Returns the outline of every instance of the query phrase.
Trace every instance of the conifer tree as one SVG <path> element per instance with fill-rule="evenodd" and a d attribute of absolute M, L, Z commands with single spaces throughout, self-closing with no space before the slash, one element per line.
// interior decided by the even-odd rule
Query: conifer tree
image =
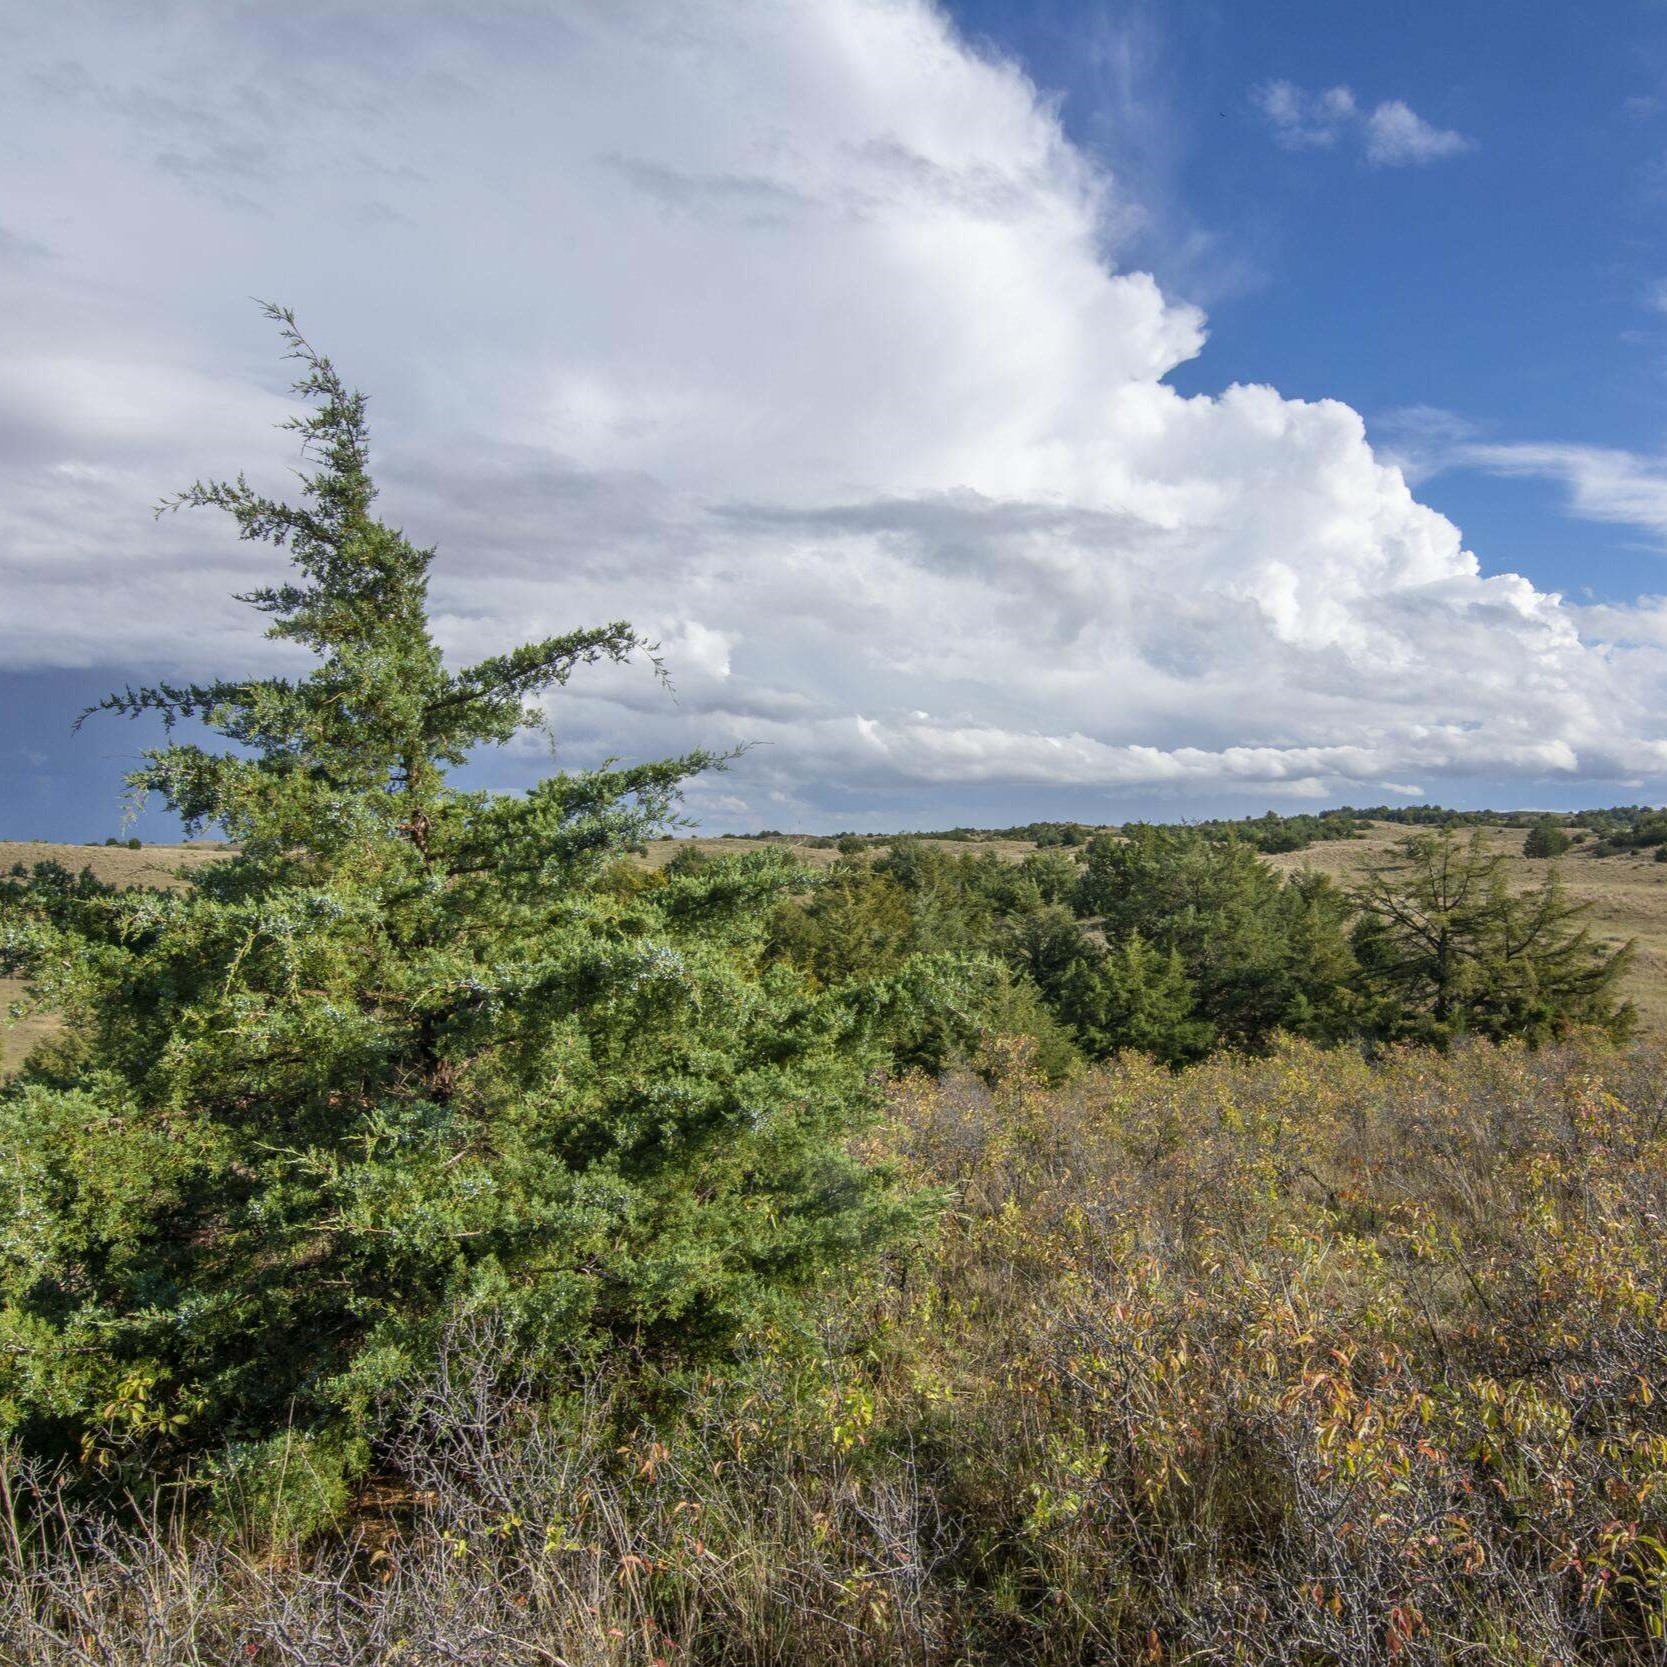
<path fill-rule="evenodd" d="M 1281 1029 L 1327 1041 L 1348 1030 L 1347 985 L 1353 974 L 1340 895 L 1329 884 L 1302 876 L 1287 882 L 1249 845 L 1235 837 L 1215 837 L 1200 830 L 1130 824 L 1121 840 L 1102 835 L 1088 845 L 1075 900 L 1079 913 L 1099 917 L 1107 941 L 1118 945 L 1136 933 L 1148 948 L 1178 955 L 1199 1011 L 1226 1045 L 1260 1049 Z"/>
<path fill-rule="evenodd" d="M 1558 857 L 1566 853 L 1571 843 L 1568 833 L 1558 824 L 1548 819 L 1543 819 L 1532 824 L 1525 837 L 1523 847 L 1524 856 L 1533 859 L 1545 859 Z"/>
<path fill-rule="evenodd" d="M 1084 1051 L 1096 1058 L 1127 1050 L 1144 1052 L 1166 1064 L 1177 1064 L 1204 1056 L 1213 1041 L 1212 1027 L 1197 1011 L 1195 994 L 1177 950 L 1162 952 L 1150 945 L 1136 931 L 1100 960 L 1079 959 L 1064 979 L 1058 1000 L 1062 1016 L 1073 1028 Z"/>
<path fill-rule="evenodd" d="M 387 1384 L 424 1363 L 454 1316 L 491 1310 L 512 1352 L 538 1367 L 618 1339 L 664 1354 L 719 1350 L 784 1292 L 888 1238 L 911 1213 L 888 1179 L 849 1156 L 846 1135 L 870 1111 L 887 1016 L 931 975 L 915 962 L 887 982 L 809 984 L 789 967 L 764 965 L 766 920 L 800 876 L 775 852 L 715 861 L 651 884 L 617 883 L 619 855 L 666 824 L 683 780 L 724 761 L 709 755 L 556 774 L 518 796 L 460 791 L 448 774 L 472 752 L 543 722 L 535 702 L 584 667 L 652 652 L 627 623 L 564 633 L 452 670 L 428 626 L 431 552 L 375 516 L 364 401 L 300 335 L 290 314 L 274 307 L 309 409 L 292 422 L 308 459 L 297 504 L 270 500 L 245 481 L 199 483 L 163 507 L 223 510 L 243 538 L 288 550 L 291 576 L 248 597 L 275 637 L 311 652 L 307 674 L 130 688 L 101 702 L 115 715 L 160 714 L 170 733 L 130 779 L 195 829 L 219 828 L 237 849 L 174 891 L 116 890 L 45 869 L 0 896 L 0 970 L 22 973 L 36 1003 L 63 1016 L 66 1036 L 0 1092 L 0 1428 L 38 1452 L 157 1468 L 209 1451 L 246 1470 L 281 1450 L 286 1464 L 351 1470 Z"/>
<path fill-rule="evenodd" d="M 1633 944 L 1605 953 L 1582 922 L 1589 906 L 1569 902 L 1555 869 L 1533 891 L 1513 892 L 1507 881 L 1505 854 L 1489 851 L 1480 830 L 1462 842 L 1451 828 L 1402 838 L 1391 857 L 1371 868 L 1353 896 L 1361 915 L 1352 936 L 1367 986 L 1379 1002 L 1379 1028 L 1387 1034 L 1444 1044 L 1463 1034 L 1545 1041 L 1577 1025 L 1593 1026 L 1624 1038 L 1635 1021 L 1633 1007 L 1617 998 L 1617 985 L 1633 959 Z"/>

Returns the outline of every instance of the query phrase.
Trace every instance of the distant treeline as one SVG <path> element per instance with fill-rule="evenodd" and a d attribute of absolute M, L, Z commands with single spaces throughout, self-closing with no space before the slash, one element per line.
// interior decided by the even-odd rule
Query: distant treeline
<path fill-rule="evenodd" d="M 1345 806 L 1284 816 L 1273 811 L 1237 819 L 1209 819 L 1150 825 L 1189 829 L 1210 840 L 1234 839 L 1266 855 L 1303 850 L 1317 843 L 1358 838 L 1373 822 L 1417 828 L 1455 829 L 1486 826 L 1518 828 L 1553 827 L 1590 835 L 1595 856 L 1667 845 L 1667 809 L 1642 804 L 1559 812 L 1532 810 L 1459 810 L 1428 804 L 1411 806 Z M 905 838 L 974 844 L 1024 840 L 1044 849 L 1085 846 L 1099 834 L 1119 832 L 1116 824 L 1095 825 L 1062 821 L 1038 821 L 998 828 L 959 827 L 894 833 L 795 835 L 774 828 L 722 837 L 789 841 L 810 848 L 840 849 L 849 854 Z"/>
<path fill-rule="evenodd" d="M 1577 843 L 1582 833 L 1592 836 L 1591 854 L 1601 856 L 1650 848 L 1667 849 L 1667 810 L 1651 805 L 1626 805 L 1561 812 L 1527 811 L 1452 811 L 1438 806 L 1384 807 L 1344 812 L 1363 820 L 1418 826 L 1449 827 L 1491 825 L 1525 828 L 1558 828 L 1574 835 Z"/>
<path fill-rule="evenodd" d="M 852 831 L 823 835 L 796 835 L 773 829 L 764 829 L 754 834 L 725 834 L 724 838 L 753 838 L 763 840 L 788 840 L 811 849 L 836 848 L 843 843 L 854 849 L 886 844 L 905 837 L 944 842 L 983 843 L 1002 841 L 1029 841 L 1043 848 L 1084 845 L 1098 833 L 1108 831 L 1107 827 L 1073 822 L 1040 821 L 1000 828 L 960 827 L 892 833 L 859 834 Z"/>

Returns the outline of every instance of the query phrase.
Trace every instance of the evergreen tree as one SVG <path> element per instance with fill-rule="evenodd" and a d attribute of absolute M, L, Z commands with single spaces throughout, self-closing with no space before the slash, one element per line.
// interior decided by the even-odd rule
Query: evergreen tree
<path fill-rule="evenodd" d="M 1050 996 L 1057 992 L 1068 972 L 1095 948 L 1069 910 L 1058 905 L 1040 904 L 1033 908 L 1004 920 L 995 936 L 995 948 L 1009 966 L 1030 979 L 1041 991 Z"/>
<path fill-rule="evenodd" d="M 829 872 L 812 880 L 805 896 L 784 900 L 775 913 L 771 933 L 771 952 L 795 964 L 823 988 L 860 976 L 895 973 L 907 963 L 914 951 L 916 931 L 907 896 L 891 878 L 877 873 L 862 859 L 841 859 Z"/>
<path fill-rule="evenodd" d="M 619 883 L 619 855 L 667 822 L 682 780 L 723 761 L 708 755 L 556 775 L 517 797 L 460 791 L 447 776 L 472 751 L 542 722 L 533 703 L 582 667 L 650 652 L 626 623 L 574 631 L 449 670 L 427 623 L 431 554 L 374 516 L 363 398 L 272 308 L 303 374 L 295 387 L 312 408 L 293 422 L 310 460 L 298 505 L 268 500 L 245 482 L 198 484 L 166 506 L 224 510 L 243 537 L 288 549 L 293 576 L 246 598 L 270 619 L 269 634 L 314 656 L 308 674 L 129 689 L 101 703 L 116 714 L 160 713 L 171 733 L 129 780 L 196 828 L 221 828 L 237 851 L 172 892 L 113 889 L 44 869 L 0 898 L 0 971 L 24 974 L 38 1002 L 64 1016 L 68 1039 L 0 1091 L 0 1426 L 34 1450 L 157 1467 L 215 1448 L 243 1465 L 352 1466 L 384 1386 L 427 1358 L 454 1315 L 492 1310 L 513 1353 L 538 1366 L 619 1337 L 651 1351 L 720 1350 L 783 1292 L 889 1237 L 910 1214 L 886 1176 L 854 1161 L 845 1138 L 870 1110 L 889 1016 L 931 972 L 899 961 L 890 984 L 831 970 L 820 989 L 763 956 L 767 913 L 804 878 L 775 852 L 698 864 L 653 883 Z M 230 745 L 217 750 L 172 735 L 188 719 Z"/>
<path fill-rule="evenodd" d="M 1193 989 L 1198 1010 L 1225 1044 L 1261 1048 L 1281 1029 L 1326 1040 L 1346 1030 L 1352 963 L 1345 932 L 1343 902 L 1332 886 L 1303 879 L 1288 884 L 1249 846 L 1235 837 L 1211 837 L 1195 830 L 1134 824 L 1121 840 L 1102 835 L 1089 845 L 1075 902 L 1079 913 L 1099 917 L 1107 940 L 1118 944 L 1134 934 L 1165 955 L 1176 952 Z"/>
<path fill-rule="evenodd" d="M 1462 1034 L 1546 1040 L 1576 1025 L 1593 1025 L 1623 1037 L 1635 1022 L 1632 1005 L 1616 1000 L 1617 984 L 1632 960 L 1633 944 L 1605 954 L 1581 922 L 1589 906 L 1569 902 L 1555 870 L 1533 891 L 1513 892 L 1506 881 L 1506 856 L 1489 852 L 1480 830 L 1462 842 L 1452 829 L 1406 836 L 1390 859 L 1372 867 L 1353 896 L 1361 914 L 1352 937 L 1368 988 L 1379 1002 L 1378 1028 L 1387 1035 L 1444 1043 Z"/>
<path fill-rule="evenodd" d="M 1524 838 L 1523 855 L 1531 859 L 1546 859 L 1558 857 L 1567 852 L 1571 842 L 1568 833 L 1558 824 L 1549 820 L 1541 820 L 1532 825 Z"/>
<path fill-rule="evenodd" d="M 1349 939 L 1354 910 L 1350 898 L 1328 874 L 1301 869 L 1287 878 L 1277 897 L 1288 984 L 1286 1002 L 1279 1026 L 1288 1033 L 1318 1042 L 1334 1043 L 1359 1034 L 1365 1014 L 1360 988 L 1360 970 Z"/>
<path fill-rule="evenodd" d="M 1021 875 L 1034 886 L 1042 903 L 1052 905 L 1069 905 L 1075 895 L 1079 879 L 1079 869 L 1076 861 L 1057 850 L 1042 849 L 1028 855 L 1017 865 Z"/>
<path fill-rule="evenodd" d="M 1177 950 L 1162 953 L 1131 932 L 1118 947 L 1098 961 L 1079 959 L 1062 982 L 1058 1001 L 1062 1017 L 1073 1026 L 1082 1050 L 1097 1059 L 1126 1049 L 1144 1052 L 1164 1063 L 1177 1064 L 1204 1056 L 1213 1042 L 1212 1026 L 1197 1011 L 1194 991 Z"/>

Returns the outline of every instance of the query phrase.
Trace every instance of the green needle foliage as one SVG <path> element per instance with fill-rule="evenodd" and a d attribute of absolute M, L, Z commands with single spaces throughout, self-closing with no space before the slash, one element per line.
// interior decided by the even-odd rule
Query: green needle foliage
<path fill-rule="evenodd" d="M 1166 960 L 1162 976 L 1136 951 L 1128 951 L 1108 987 L 1126 991 L 1111 1001 L 1111 1012 L 1127 1001 L 1141 1011 L 1162 992 L 1162 1006 L 1174 1005 L 1184 984 L 1190 984 L 1200 1015 L 1208 1019 L 1218 1042 L 1236 1048 L 1260 1049 L 1279 1031 L 1326 1042 L 1348 1035 L 1357 1020 L 1350 985 L 1355 973 L 1346 935 L 1347 903 L 1337 889 L 1321 877 L 1301 876 L 1285 882 L 1251 846 L 1235 837 L 1211 838 L 1191 829 L 1130 825 L 1121 840 L 1098 836 L 1087 849 L 1076 901 L 1080 912 L 1099 917 L 1108 943 L 1124 946 L 1132 933 Z M 1171 951 L 1178 957 L 1183 981 L 1166 967 Z M 1177 1040 L 1163 1052 L 1186 1056 Z"/>
<path fill-rule="evenodd" d="M 1099 1059 L 1133 1048 L 1171 1066 L 1208 1053 L 1212 1039 L 1210 1024 L 1197 1016 L 1195 995 L 1178 951 L 1172 948 L 1166 956 L 1146 943 L 1135 931 L 1100 961 L 1077 960 L 1063 981 L 1060 1003 L 1063 1017 L 1072 1025 L 1086 1052 Z"/>
<path fill-rule="evenodd" d="M 1568 851 L 1572 842 L 1564 828 L 1549 820 L 1541 820 L 1532 825 L 1526 834 L 1523 844 L 1523 856 L 1535 859 L 1547 859 L 1559 857 Z"/>
<path fill-rule="evenodd" d="M 1507 885 L 1504 853 L 1490 852 L 1479 830 L 1463 841 L 1450 828 L 1406 836 L 1389 859 L 1371 867 L 1353 895 L 1359 914 L 1352 936 L 1366 985 L 1380 1012 L 1379 1030 L 1387 1036 L 1445 1045 L 1459 1036 L 1520 1037 L 1538 1045 L 1580 1026 L 1595 1027 L 1620 1040 L 1630 1033 L 1637 1017 L 1631 1003 L 1618 1000 L 1616 987 L 1635 956 L 1633 943 L 1605 952 L 1582 922 L 1590 906 L 1568 902 L 1556 869 L 1534 890 L 1517 892 Z"/>
<path fill-rule="evenodd" d="M 22 972 L 36 1002 L 63 1015 L 67 1040 L 0 1090 L 0 1424 L 33 1451 L 154 1473 L 203 1456 L 246 1479 L 268 1461 L 329 1491 L 364 1458 L 380 1397 L 428 1359 L 457 1316 L 490 1310 L 511 1348 L 536 1370 L 618 1341 L 669 1358 L 720 1352 L 793 1289 L 894 1236 L 912 1216 L 888 1176 L 853 1159 L 847 1138 L 872 1109 L 888 1023 L 933 977 L 917 959 L 882 980 L 810 979 L 765 957 L 770 914 L 803 877 L 771 852 L 710 863 L 650 884 L 622 869 L 620 855 L 667 823 L 684 778 L 724 762 L 710 755 L 552 776 L 519 797 L 460 791 L 447 776 L 473 750 L 542 723 L 534 702 L 582 667 L 651 652 L 626 623 L 570 632 L 451 671 L 428 629 L 430 552 L 374 517 L 363 400 L 274 307 L 311 410 L 293 422 L 309 461 L 298 506 L 265 499 L 244 481 L 196 485 L 166 506 L 222 509 L 245 538 L 287 549 L 293 575 L 245 598 L 315 661 L 307 675 L 132 688 L 101 703 L 114 714 L 161 713 L 170 737 L 129 780 L 197 828 L 219 827 L 239 854 L 194 872 L 188 890 L 117 890 L 46 868 L 0 895 L 0 971 Z M 173 737 L 182 719 L 231 744 L 220 751 Z"/>

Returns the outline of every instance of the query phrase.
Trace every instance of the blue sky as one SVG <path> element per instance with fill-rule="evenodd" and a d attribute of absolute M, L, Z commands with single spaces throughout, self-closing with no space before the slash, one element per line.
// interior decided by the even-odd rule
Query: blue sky
<path fill-rule="evenodd" d="M 1404 799 L 1565 806 L 1667 794 L 1667 478 L 1662 429 L 1667 337 L 1667 5 L 1012 4 L 875 0 L 620 6 L 565 0 L 500 12 L 441 1 L 396 19 L 368 0 L 321 6 L 66 3 L 0 28 L 0 550 L 0 836 L 93 839 L 123 831 L 119 778 L 144 732 L 105 721 L 67 734 L 76 710 L 125 679 L 279 664 L 228 596 L 268 568 L 212 526 L 150 520 L 147 505 L 185 479 L 241 469 L 281 487 L 284 374 L 247 295 L 276 295 L 373 395 L 388 514 L 441 551 L 435 598 L 451 652 L 626 612 L 665 644 L 678 698 L 627 672 L 562 693 L 550 708 L 558 764 L 732 742 L 755 749 L 690 801 L 705 826 L 831 828 L 1218 814 Z M 547 746 L 483 759 L 473 779 L 512 789 L 552 766 Z"/>
<path fill-rule="evenodd" d="M 1119 5 L 964 3 L 952 8 L 966 30 L 1018 55 L 1043 84 L 1063 91 L 1062 120 L 1078 141 L 1139 178 L 1153 226 L 1133 243 L 1133 257 L 1210 309 L 1210 347 L 1171 376 L 1176 387 L 1208 393 L 1233 380 L 1270 382 L 1291 397 L 1344 399 L 1393 447 L 1419 406 L 1452 413 L 1490 441 L 1574 443 L 1658 453 L 1667 419 L 1667 307 L 1657 301 L 1667 267 L 1667 6 L 1652 0 L 1547 7 L 1494 0 L 1385 6 L 1310 3 Z M 1419 496 L 1457 520 L 1472 548 L 1545 586 L 1618 599 L 1664 588 L 1661 542 L 1633 528 L 1569 519 L 1561 485 L 1458 468 L 1420 482 Z M 1373 166 L 1357 134 L 1341 133 L 1332 146 L 1282 150 L 1259 106 L 1257 91 L 1281 80 L 1312 93 L 1347 85 L 1363 106 L 1400 98 L 1433 125 L 1465 135 L 1471 148 L 1420 166 Z"/>

